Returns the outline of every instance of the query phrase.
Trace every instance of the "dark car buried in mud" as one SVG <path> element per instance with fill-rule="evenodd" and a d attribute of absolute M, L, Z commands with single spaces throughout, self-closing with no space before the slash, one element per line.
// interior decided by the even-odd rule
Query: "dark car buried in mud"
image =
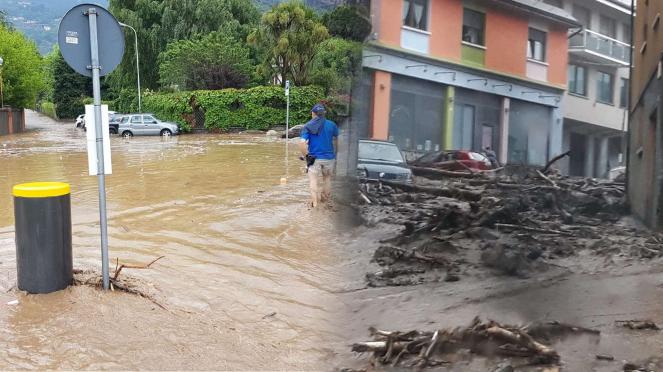
<path fill-rule="evenodd" d="M 412 182 L 412 173 L 407 164 L 402 154 L 396 145 L 389 142 L 373 140 L 360 140 L 358 147 L 358 156 L 357 169 L 358 177 L 363 180 L 372 180 L 376 181 L 381 179 L 408 183 Z"/>

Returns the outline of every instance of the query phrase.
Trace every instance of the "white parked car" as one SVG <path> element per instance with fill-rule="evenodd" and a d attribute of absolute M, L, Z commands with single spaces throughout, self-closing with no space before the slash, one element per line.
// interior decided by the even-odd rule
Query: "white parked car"
<path fill-rule="evenodd" d="M 610 170 L 608 173 L 608 179 L 612 181 L 616 181 L 621 182 L 625 181 L 625 177 L 626 167 L 624 166 L 620 166 Z"/>
<path fill-rule="evenodd" d="M 175 123 L 161 121 L 151 114 L 129 114 L 123 116 L 119 123 L 118 133 L 125 138 L 129 138 L 134 136 L 141 136 L 158 135 L 166 137 L 172 135 L 176 135 L 180 133 L 179 126 Z"/>
<path fill-rule="evenodd" d="M 84 119 L 85 115 L 83 114 L 82 114 L 78 116 L 75 121 L 76 127 L 77 128 L 83 127 L 84 125 Z"/>
<path fill-rule="evenodd" d="M 86 132 L 86 115 L 80 115 L 79 117 L 83 116 L 82 117 L 82 124 L 80 127 L 82 127 Z M 117 113 L 115 111 L 108 111 L 109 118 L 109 122 Z M 76 126 L 79 127 L 78 125 Z"/>

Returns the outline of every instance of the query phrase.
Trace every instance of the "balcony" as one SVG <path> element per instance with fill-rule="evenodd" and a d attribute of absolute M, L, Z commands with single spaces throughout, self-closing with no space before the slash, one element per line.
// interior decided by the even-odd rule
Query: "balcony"
<path fill-rule="evenodd" d="M 625 67 L 629 66 L 629 61 L 631 48 L 628 44 L 590 30 L 584 30 L 570 38 L 569 43 L 569 51 L 592 62 L 601 63 L 614 63 Z"/>

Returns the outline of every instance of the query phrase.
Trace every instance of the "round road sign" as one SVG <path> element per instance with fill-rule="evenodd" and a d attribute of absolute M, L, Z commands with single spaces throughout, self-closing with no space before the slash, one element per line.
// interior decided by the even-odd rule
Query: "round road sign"
<path fill-rule="evenodd" d="M 100 70 L 100 76 L 107 75 L 117 67 L 123 58 L 125 47 L 124 35 L 118 22 L 110 12 L 101 6 L 92 4 L 80 4 L 69 10 L 60 23 L 58 33 L 58 42 L 62 56 L 69 66 L 80 74 L 90 77 L 92 76 L 91 64 L 90 31 L 88 13 L 90 9 L 95 9 L 97 16 L 97 34 Z"/>

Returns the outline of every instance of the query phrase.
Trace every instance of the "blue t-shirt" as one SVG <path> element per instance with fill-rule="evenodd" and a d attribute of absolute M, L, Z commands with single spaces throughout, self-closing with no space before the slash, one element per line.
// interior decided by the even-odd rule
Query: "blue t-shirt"
<path fill-rule="evenodd" d="M 301 133 L 301 138 L 308 141 L 308 153 L 318 159 L 327 160 L 335 159 L 335 154 L 333 144 L 333 138 L 338 137 L 339 133 L 338 128 L 334 122 L 326 119 L 324 124 L 320 129 L 317 135 L 312 134 L 304 127 Z"/>

